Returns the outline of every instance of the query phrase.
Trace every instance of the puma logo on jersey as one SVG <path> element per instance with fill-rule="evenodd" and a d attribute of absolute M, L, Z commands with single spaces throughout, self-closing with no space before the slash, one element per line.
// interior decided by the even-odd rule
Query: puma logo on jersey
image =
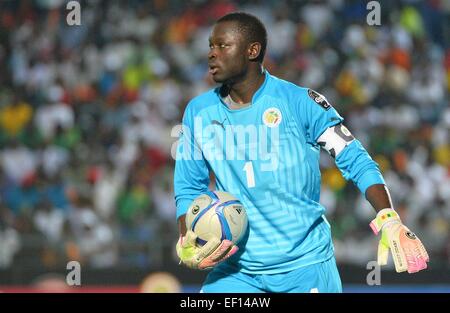
<path fill-rule="evenodd" d="M 225 130 L 224 123 L 227 119 L 226 117 L 222 123 L 220 123 L 220 122 L 216 120 L 212 120 L 211 125 L 217 125 L 221 126 L 223 130 Z"/>

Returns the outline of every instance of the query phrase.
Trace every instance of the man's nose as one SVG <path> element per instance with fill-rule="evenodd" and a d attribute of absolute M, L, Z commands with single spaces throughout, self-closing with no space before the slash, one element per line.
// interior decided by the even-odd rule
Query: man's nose
<path fill-rule="evenodd" d="M 208 55 L 208 59 L 215 59 L 217 56 L 215 49 L 210 49 Z"/>

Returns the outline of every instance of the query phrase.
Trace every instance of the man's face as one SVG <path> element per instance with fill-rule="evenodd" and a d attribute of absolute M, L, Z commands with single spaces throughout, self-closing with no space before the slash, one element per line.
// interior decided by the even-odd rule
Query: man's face
<path fill-rule="evenodd" d="M 210 49 L 208 57 L 209 72 L 216 83 L 234 82 L 245 74 L 249 63 L 248 56 L 248 48 L 247 43 L 243 35 L 238 32 L 237 22 L 220 22 L 214 26 L 209 42 Z"/>

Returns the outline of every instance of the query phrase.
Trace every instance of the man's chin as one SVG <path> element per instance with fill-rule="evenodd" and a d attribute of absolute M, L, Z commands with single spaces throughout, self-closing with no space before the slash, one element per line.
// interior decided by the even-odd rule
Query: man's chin
<path fill-rule="evenodd" d="M 212 78 L 215 83 L 220 83 L 218 84 L 224 83 L 226 82 L 226 78 L 225 80 L 224 78 L 217 75 L 213 75 Z"/>

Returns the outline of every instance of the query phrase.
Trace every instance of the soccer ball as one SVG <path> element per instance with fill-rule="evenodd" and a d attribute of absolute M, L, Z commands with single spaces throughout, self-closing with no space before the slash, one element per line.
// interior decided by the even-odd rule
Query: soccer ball
<path fill-rule="evenodd" d="M 187 229 L 193 231 L 197 236 L 197 245 L 202 246 L 209 240 L 214 237 L 222 240 L 226 239 L 231 241 L 237 245 L 247 231 L 248 221 L 246 211 L 243 205 L 239 200 L 229 193 L 221 191 L 209 191 L 201 195 L 194 200 L 188 209 L 186 216 L 186 225 Z"/>

